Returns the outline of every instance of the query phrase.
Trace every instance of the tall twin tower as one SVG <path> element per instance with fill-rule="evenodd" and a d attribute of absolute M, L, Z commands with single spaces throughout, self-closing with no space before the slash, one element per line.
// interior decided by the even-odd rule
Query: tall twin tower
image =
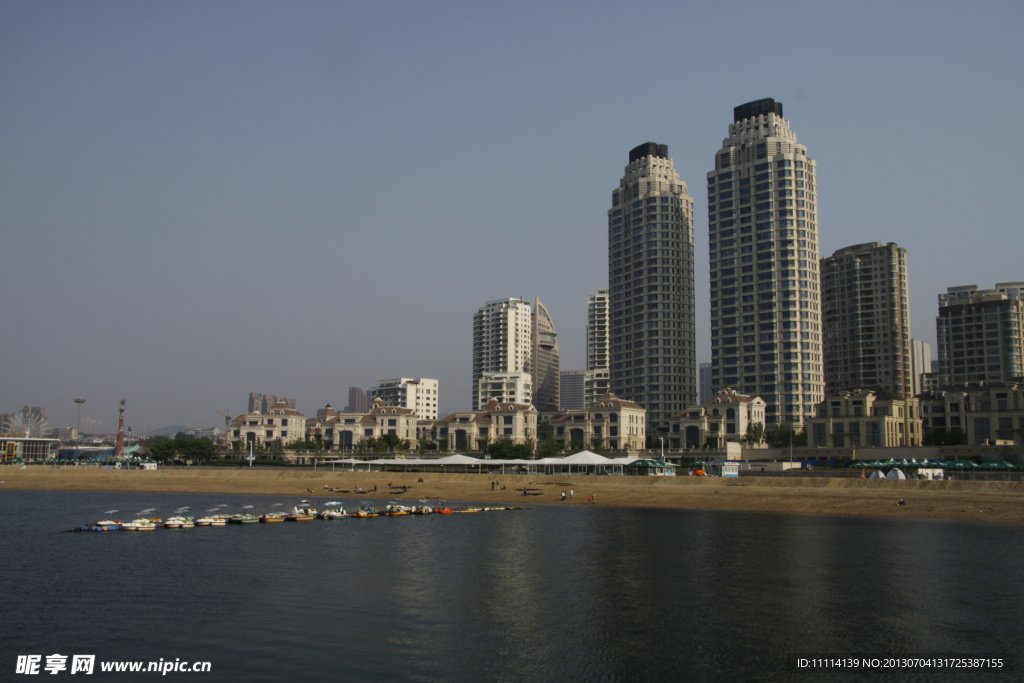
<path fill-rule="evenodd" d="M 710 266 L 712 389 L 730 388 L 765 400 L 767 423 L 800 423 L 812 414 L 824 393 L 815 163 L 783 117 L 782 104 L 767 98 L 735 107 L 734 120 L 707 176 Z M 629 160 L 608 212 L 608 240 L 610 383 L 613 393 L 641 404 L 648 410 L 648 434 L 655 436 L 667 428 L 667 418 L 697 403 L 695 327 L 693 201 L 668 155 L 668 146 L 649 142 L 630 150 Z"/>

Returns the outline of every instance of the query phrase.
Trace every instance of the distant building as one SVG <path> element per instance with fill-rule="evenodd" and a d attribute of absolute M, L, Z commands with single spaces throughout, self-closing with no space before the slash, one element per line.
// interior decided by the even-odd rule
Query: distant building
<path fill-rule="evenodd" d="M 525 372 L 502 373 L 496 372 L 486 372 L 479 379 L 474 393 L 485 406 L 493 401 L 512 404 L 533 404 L 533 389 L 531 373 Z"/>
<path fill-rule="evenodd" d="M 533 387 L 533 403 L 540 410 L 558 410 L 560 395 L 560 358 L 556 332 L 550 313 L 537 297 L 532 316 L 532 328 L 530 365 Z"/>
<path fill-rule="evenodd" d="M 584 407 L 592 405 L 596 401 L 603 395 L 611 393 L 610 386 L 610 371 L 606 368 L 595 368 L 586 372 L 584 383 Z"/>
<path fill-rule="evenodd" d="M 587 340 L 587 370 L 608 370 L 609 366 L 609 329 L 608 288 L 597 289 L 597 294 L 588 297 Z"/>
<path fill-rule="evenodd" d="M 1000 283 L 992 290 L 980 290 L 976 285 L 948 288 L 947 293 L 939 295 L 939 311 L 936 324 L 939 366 L 939 383 L 941 387 L 988 382 L 1005 382 L 1024 376 L 1024 299 L 1021 294 L 1024 283 Z"/>
<path fill-rule="evenodd" d="M 284 402 L 288 408 L 295 409 L 296 402 L 294 398 L 290 398 L 278 397 L 273 395 L 257 393 L 250 393 L 248 403 L 248 409 L 249 413 L 267 413 L 277 402 Z"/>
<path fill-rule="evenodd" d="M 297 440 L 304 440 L 306 431 L 306 417 L 280 399 L 265 412 L 254 412 L 238 416 L 232 420 L 228 440 L 232 444 L 239 443 L 241 449 L 248 450 L 251 444 L 255 449 L 272 447 L 275 442 L 279 442 L 283 447 Z"/>
<path fill-rule="evenodd" d="M 412 409 L 419 419 L 425 419 L 436 420 L 438 415 L 438 380 L 422 378 L 402 378 L 379 380 L 370 393 L 372 400 L 382 399 L 384 405 L 408 408 Z"/>
<path fill-rule="evenodd" d="M 561 410 L 578 410 L 583 408 L 584 404 L 584 391 L 586 371 L 582 370 L 575 370 L 571 371 L 562 371 L 560 383 L 560 401 L 559 403 Z"/>
<path fill-rule="evenodd" d="M 722 448 L 726 442 L 739 442 L 745 437 L 749 426 L 759 424 L 764 428 L 766 417 L 766 403 L 760 398 L 738 393 L 734 389 L 727 388 L 717 391 L 715 396 L 703 405 L 695 405 L 670 417 L 665 446 L 674 449 L 702 447 L 710 443 L 713 448 Z"/>
<path fill-rule="evenodd" d="M 533 317 L 530 305 L 526 300 L 512 297 L 488 302 L 475 313 L 473 320 L 473 353 L 472 386 L 473 406 L 479 410 L 488 403 L 490 399 L 480 395 L 481 380 L 487 374 L 514 375 L 531 373 L 532 331 Z M 526 402 L 532 402 L 532 376 L 527 382 L 530 386 L 530 399 Z"/>
<path fill-rule="evenodd" d="M 880 447 L 887 448 L 921 446 L 923 438 L 923 425 L 919 400 L 913 397 L 901 398 L 886 390 L 880 388 L 875 390 L 867 389 L 831 393 L 819 404 L 816 416 L 807 422 L 808 445 L 814 447 Z"/>
<path fill-rule="evenodd" d="M 348 403 L 343 412 L 348 413 L 365 413 L 369 411 L 370 407 L 370 400 L 366 392 L 361 387 L 349 387 L 348 392 L 349 394 Z"/>
<path fill-rule="evenodd" d="M 931 345 L 919 339 L 912 339 L 912 378 L 913 386 L 912 395 L 916 396 L 924 390 L 923 376 L 931 372 L 932 360 L 932 352 Z"/>
<path fill-rule="evenodd" d="M 699 402 L 702 406 L 712 399 L 712 362 L 703 362 L 698 365 L 699 397 Z"/>
<path fill-rule="evenodd" d="M 912 397 L 914 385 L 911 349 L 911 334 L 908 297 L 907 250 L 892 243 L 873 242 L 846 247 L 821 260 L 821 287 L 825 385 L 829 394 L 869 387 L 880 387 L 899 398 Z M 796 352 L 782 355 L 796 359 Z"/>

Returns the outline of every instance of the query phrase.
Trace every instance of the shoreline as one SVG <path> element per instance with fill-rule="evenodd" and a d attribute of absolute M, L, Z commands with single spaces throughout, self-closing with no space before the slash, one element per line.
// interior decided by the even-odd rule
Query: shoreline
<path fill-rule="evenodd" d="M 205 468 L 177 468 L 154 470 L 111 470 L 99 468 L 30 466 L 23 469 L 10 465 L 0 467 L 0 490 L 38 490 L 131 491 L 281 495 L 297 497 L 342 497 L 416 502 L 421 499 L 519 505 L 589 505 L 588 497 L 594 493 L 597 505 L 641 509 L 678 509 L 946 519 L 1017 523 L 1024 523 L 1024 482 L 973 481 L 880 480 L 834 477 L 766 476 L 733 478 L 554 475 L 510 475 L 398 472 L 371 472 Z M 573 500 L 561 501 L 561 491 L 575 491 Z M 497 481 L 506 488 L 491 491 L 491 481 Z M 529 488 L 530 495 L 523 497 L 522 488 Z"/>

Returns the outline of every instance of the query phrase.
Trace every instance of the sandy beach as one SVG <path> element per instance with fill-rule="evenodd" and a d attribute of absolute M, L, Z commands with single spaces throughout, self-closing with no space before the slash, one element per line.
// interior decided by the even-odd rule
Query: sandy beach
<path fill-rule="evenodd" d="M 794 476 L 730 478 L 589 476 L 581 475 L 509 475 L 357 472 L 264 469 L 188 468 L 147 471 L 65 467 L 61 468 L 0 466 L 0 490 L 71 490 L 257 494 L 296 497 L 357 497 L 361 499 L 459 501 L 522 506 L 542 504 L 589 505 L 588 497 L 594 494 L 597 505 L 639 508 L 660 508 L 953 519 L 1024 523 L 1024 483 L 985 481 L 908 481 Z M 573 498 L 562 503 L 561 492 L 573 492 Z M 499 489 L 492 490 L 491 482 L 498 482 Z"/>

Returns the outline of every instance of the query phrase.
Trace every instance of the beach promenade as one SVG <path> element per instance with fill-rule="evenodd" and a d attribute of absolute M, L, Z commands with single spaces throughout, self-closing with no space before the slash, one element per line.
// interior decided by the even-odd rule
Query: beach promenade
<path fill-rule="evenodd" d="M 687 509 L 953 519 L 1024 523 L 1024 482 L 883 480 L 796 476 L 720 478 L 559 475 L 514 475 L 323 471 L 254 468 L 171 468 L 149 471 L 77 467 L 13 466 L 0 466 L 0 490 L 62 490 L 141 491 L 275 495 L 298 498 L 327 496 L 385 500 L 461 501 L 521 505 L 589 505 L 592 494 L 597 505 L 639 508 Z M 561 492 L 573 492 L 573 498 L 562 503 Z"/>

